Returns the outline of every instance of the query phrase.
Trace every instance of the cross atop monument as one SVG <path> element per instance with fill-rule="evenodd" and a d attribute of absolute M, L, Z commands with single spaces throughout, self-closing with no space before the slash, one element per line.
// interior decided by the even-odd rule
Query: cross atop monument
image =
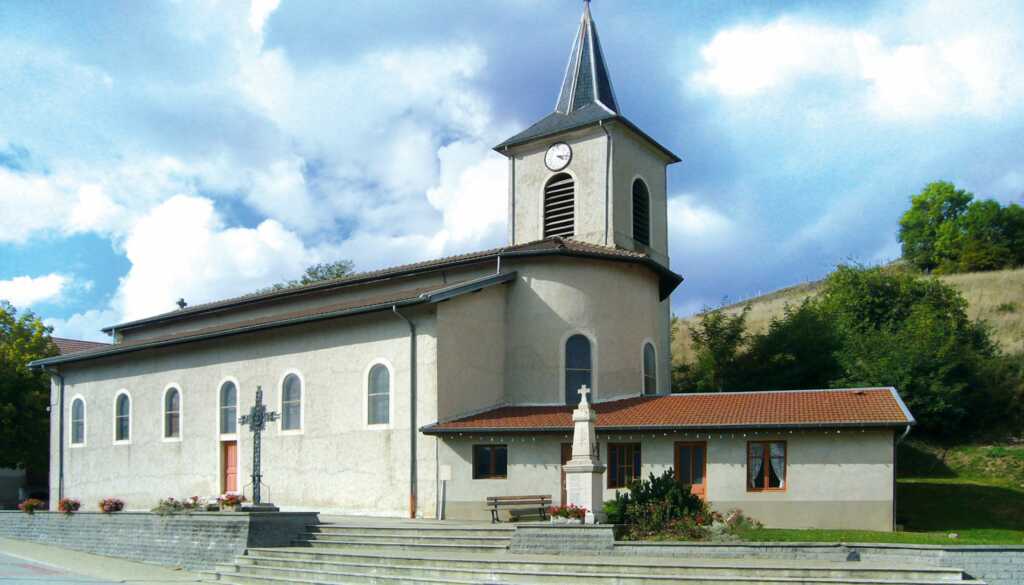
<path fill-rule="evenodd" d="M 588 403 L 587 395 L 591 393 L 591 389 L 589 389 L 585 384 L 580 387 L 578 391 L 581 397 L 581 405 Z"/>

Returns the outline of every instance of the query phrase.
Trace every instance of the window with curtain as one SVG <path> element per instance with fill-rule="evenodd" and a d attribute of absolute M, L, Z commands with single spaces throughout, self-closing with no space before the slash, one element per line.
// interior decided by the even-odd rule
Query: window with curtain
<path fill-rule="evenodd" d="M 545 185 L 544 196 L 544 214 L 543 237 L 547 238 L 552 236 L 569 237 L 574 236 L 574 181 L 571 176 L 566 173 L 562 173 L 552 176 Z"/>
<path fill-rule="evenodd" d="M 301 382 L 298 376 L 294 374 L 288 374 L 285 378 L 282 385 L 282 407 L 281 426 L 282 430 L 297 430 L 301 429 L 301 409 L 302 391 Z"/>
<path fill-rule="evenodd" d="M 171 388 L 165 392 L 164 403 L 164 438 L 180 438 L 180 429 L 181 399 L 179 390 L 176 388 Z"/>
<path fill-rule="evenodd" d="M 748 491 L 783 490 L 786 486 L 786 443 L 781 441 L 748 442 Z"/>
<path fill-rule="evenodd" d="M 232 382 L 228 381 L 223 384 L 220 390 L 220 434 L 235 434 L 237 431 L 237 411 L 238 391 L 236 385 Z"/>
<path fill-rule="evenodd" d="M 645 245 L 650 245 L 650 200 L 648 188 L 644 182 L 640 179 L 636 179 L 633 184 L 632 190 L 633 208 L 633 234 L 634 240 Z"/>
<path fill-rule="evenodd" d="M 503 479 L 507 478 L 507 463 L 508 459 L 507 450 L 507 445 L 474 445 L 473 450 L 473 479 Z"/>
<path fill-rule="evenodd" d="M 376 364 L 371 369 L 368 376 L 368 419 L 367 424 L 373 425 L 380 424 L 389 424 L 390 392 L 390 372 L 384 364 Z"/>
<path fill-rule="evenodd" d="M 76 398 L 72 403 L 71 410 L 71 444 L 84 444 L 85 440 L 85 404 L 84 400 L 80 398 Z"/>
<path fill-rule="evenodd" d="M 640 478 L 641 470 L 641 443 L 608 443 L 607 487 L 611 489 L 627 487 L 630 481 Z"/>
<path fill-rule="evenodd" d="M 653 344 L 645 343 L 643 350 L 643 391 L 645 395 L 652 395 L 657 393 L 656 353 Z"/>
<path fill-rule="evenodd" d="M 579 389 L 584 385 L 593 388 L 592 375 L 591 343 L 587 337 L 581 334 L 575 334 L 567 339 L 565 349 L 565 398 L 566 404 L 575 405 L 580 403 Z M 589 399 L 593 399 L 592 394 Z"/>
<path fill-rule="evenodd" d="M 126 441 L 130 440 L 130 397 L 126 394 L 122 393 L 117 397 L 115 407 L 115 441 Z"/>

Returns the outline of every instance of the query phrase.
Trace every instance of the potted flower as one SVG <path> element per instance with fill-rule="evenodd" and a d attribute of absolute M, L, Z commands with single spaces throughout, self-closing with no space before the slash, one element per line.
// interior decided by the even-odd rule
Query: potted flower
<path fill-rule="evenodd" d="M 225 511 L 238 511 L 240 508 L 242 503 L 246 501 L 245 495 L 240 494 L 228 493 L 219 497 L 218 500 L 220 510 Z"/>
<path fill-rule="evenodd" d="M 124 509 L 125 503 L 121 500 L 117 498 L 104 498 L 97 504 L 100 511 L 107 514 L 121 511 Z"/>
<path fill-rule="evenodd" d="M 549 521 L 552 523 L 558 523 L 565 524 L 569 523 L 576 524 L 582 524 L 586 516 L 587 509 L 572 504 L 565 506 L 553 506 L 548 509 Z"/>
<path fill-rule="evenodd" d="M 46 503 L 40 499 L 34 498 L 29 498 L 19 503 L 18 508 L 20 510 L 27 514 L 32 515 L 37 510 L 46 509 Z"/>
<path fill-rule="evenodd" d="M 69 516 L 79 510 L 81 505 L 79 500 L 70 498 L 63 498 L 59 500 L 58 506 L 58 510 L 64 514 Z"/>

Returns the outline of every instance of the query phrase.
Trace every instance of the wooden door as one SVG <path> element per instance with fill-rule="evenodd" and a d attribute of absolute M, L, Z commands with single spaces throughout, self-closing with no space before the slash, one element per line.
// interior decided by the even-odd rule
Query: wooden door
<path fill-rule="evenodd" d="M 705 497 L 707 480 L 706 473 L 706 442 L 680 442 L 675 444 L 675 467 L 676 479 L 681 483 L 691 486 L 691 492 L 703 498 Z"/>
<path fill-rule="evenodd" d="M 568 504 L 567 500 L 566 483 L 566 476 L 564 471 L 561 466 L 564 466 L 572 457 L 572 443 L 561 443 L 561 450 L 560 482 L 561 492 L 561 505 L 564 506 Z"/>
<path fill-rule="evenodd" d="M 224 493 L 237 492 L 237 441 L 224 441 L 222 445 L 223 454 L 222 465 L 223 472 L 222 483 L 224 489 Z"/>

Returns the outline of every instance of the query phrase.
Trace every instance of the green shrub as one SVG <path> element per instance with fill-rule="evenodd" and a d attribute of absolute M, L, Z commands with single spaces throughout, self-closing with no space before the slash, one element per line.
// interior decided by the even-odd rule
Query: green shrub
<path fill-rule="evenodd" d="M 999 313 L 1015 313 L 1018 308 L 1017 303 L 1013 302 L 1005 302 L 998 305 L 995 310 Z"/>

